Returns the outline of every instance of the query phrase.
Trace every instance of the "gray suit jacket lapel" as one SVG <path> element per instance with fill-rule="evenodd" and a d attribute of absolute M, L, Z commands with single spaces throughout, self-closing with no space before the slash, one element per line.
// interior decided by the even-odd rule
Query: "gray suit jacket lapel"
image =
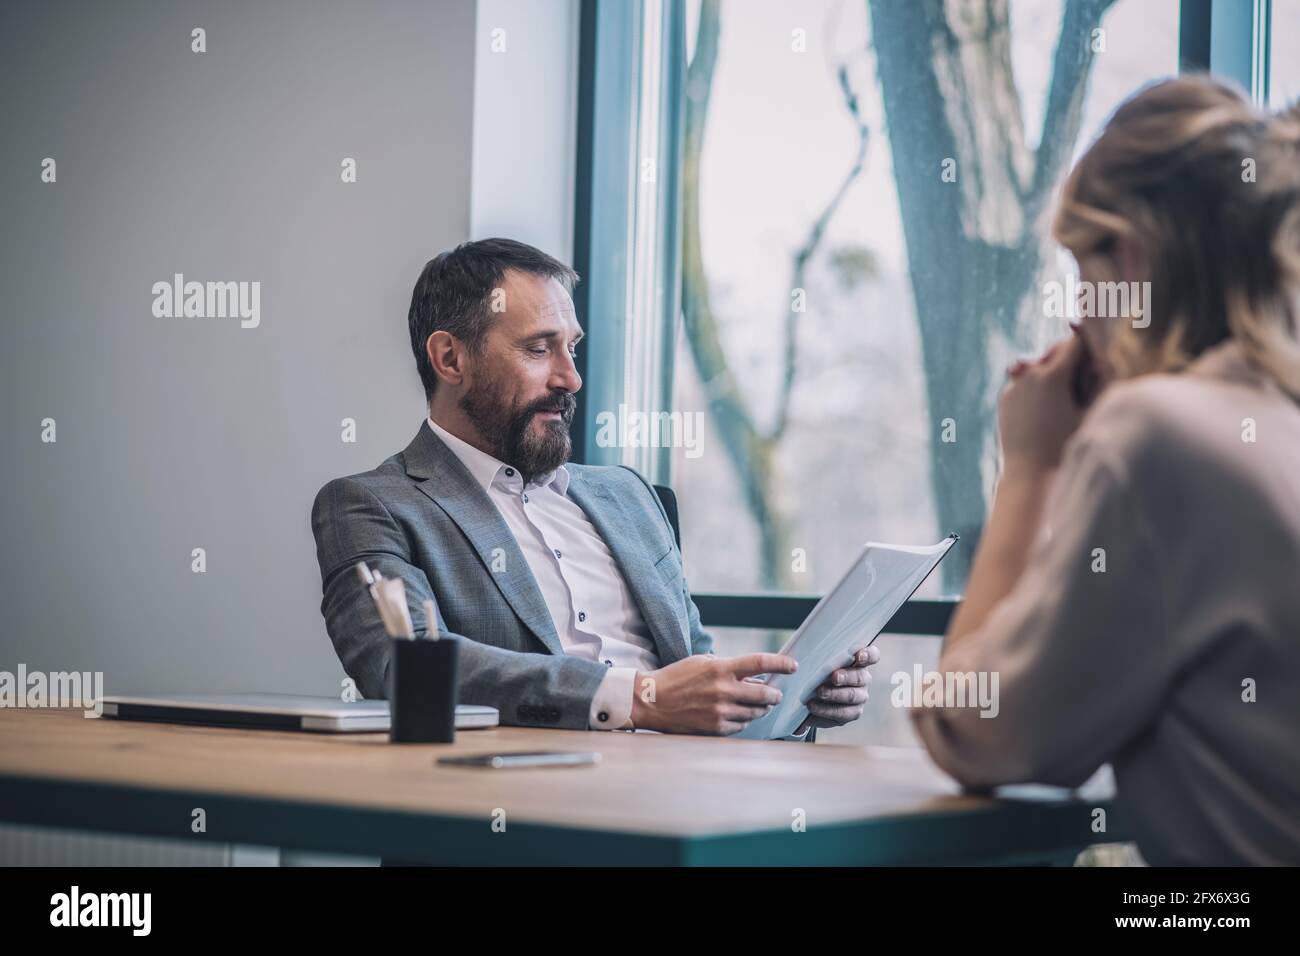
<path fill-rule="evenodd" d="M 584 511 L 608 546 L 657 644 L 662 664 L 670 663 L 687 656 L 687 643 L 675 606 L 650 555 L 640 546 L 641 538 L 620 499 L 609 491 L 599 479 L 594 480 L 573 470 L 567 493 Z"/>
<path fill-rule="evenodd" d="M 417 487 L 445 512 L 467 537 L 493 581 L 519 617 L 553 655 L 564 654 L 551 616 L 536 582 L 509 528 L 485 492 L 455 455 L 432 431 L 427 424 L 422 423 L 418 433 L 403 452 L 406 473 L 420 482 Z M 504 570 L 493 571 L 494 564 L 499 566 L 497 549 L 504 554 Z"/>

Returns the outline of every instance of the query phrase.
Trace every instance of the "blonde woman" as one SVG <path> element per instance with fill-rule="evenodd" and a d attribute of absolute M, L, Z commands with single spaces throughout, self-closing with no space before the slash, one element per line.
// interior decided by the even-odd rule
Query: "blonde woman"
<path fill-rule="evenodd" d="M 1121 106 L 1065 183 L 1053 233 L 1079 264 L 1081 283 L 1151 283 L 1143 314 L 1092 315 L 1041 358 L 1012 365 L 998 411 L 1003 463 L 997 491 L 964 598 L 947 634 L 940 671 L 998 673 L 999 707 L 991 720 L 972 708 L 919 708 L 912 713 L 921 738 L 938 764 L 972 788 L 1027 781 L 1077 786 L 1104 762 L 1114 765 L 1121 809 L 1147 862 L 1159 864 L 1300 864 L 1300 328 L 1300 111 L 1269 119 L 1234 89 L 1209 78 L 1182 78 L 1149 87 Z"/>

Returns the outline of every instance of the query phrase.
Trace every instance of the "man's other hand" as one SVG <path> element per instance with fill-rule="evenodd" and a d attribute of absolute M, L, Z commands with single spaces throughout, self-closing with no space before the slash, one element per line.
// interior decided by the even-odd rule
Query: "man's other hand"
<path fill-rule="evenodd" d="M 880 650 L 873 645 L 858 650 L 848 666 L 835 670 L 817 689 L 807 704 L 810 714 L 796 731 L 800 736 L 807 728 L 825 728 L 841 726 L 861 717 L 868 697 L 868 686 L 872 679 L 867 667 L 880 661 Z"/>

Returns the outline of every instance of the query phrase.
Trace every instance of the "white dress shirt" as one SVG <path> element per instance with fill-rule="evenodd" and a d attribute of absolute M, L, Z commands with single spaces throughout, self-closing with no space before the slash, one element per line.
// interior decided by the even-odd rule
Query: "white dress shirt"
<path fill-rule="evenodd" d="M 518 470 L 465 442 L 428 418 L 428 426 L 453 452 L 488 495 L 512 533 L 540 589 L 565 653 L 605 663 L 610 669 L 596 691 L 589 714 L 589 726 L 594 729 L 622 729 L 630 727 L 636 670 L 654 670 L 660 666 L 654 641 L 611 551 L 580 507 L 567 494 L 570 475 L 565 465 L 539 476 L 525 486 Z"/>

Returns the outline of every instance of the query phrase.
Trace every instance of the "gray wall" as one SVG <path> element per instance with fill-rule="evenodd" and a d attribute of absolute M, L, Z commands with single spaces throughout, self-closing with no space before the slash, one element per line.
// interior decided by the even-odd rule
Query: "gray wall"
<path fill-rule="evenodd" d="M 405 316 L 411 287 L 427 257 L 468 235 L 475 10 L 471 0 L 352 3 L 288 0 L 265 3 L 6 3 L 0 6 L 0 92 L 5 173 L 0 179 L 0 304 L 4 554 L 0 669 L 103 670 L 107 693 L 254 689 L 336 695 L 343 675 L 324 632 L 309 510 L 315 491 L 329 478 L 370 468 L 405 445 L 421 422 L 423 398 L 406 337 Z M 260 281 L 261 326 L 244 330 L 237 319 L 154 318 L 152 285 L 178 272 L 195 281 Z M 340 182 L 342 157 L 357 158 L 358 183 Z M 342 443 L 340 421 L 349 416 L 358 422 L 358 442 Z M 57 184 L 40 182 L 42 158 L 57 160 Z M 192 53 L 190 30 L 207 29 L 207 53 Z M 42 444 L 40 421 L 57 420 L 57 444 Z M 191 572 L 191 549 L 206 548 L 207 573 Z"/>

